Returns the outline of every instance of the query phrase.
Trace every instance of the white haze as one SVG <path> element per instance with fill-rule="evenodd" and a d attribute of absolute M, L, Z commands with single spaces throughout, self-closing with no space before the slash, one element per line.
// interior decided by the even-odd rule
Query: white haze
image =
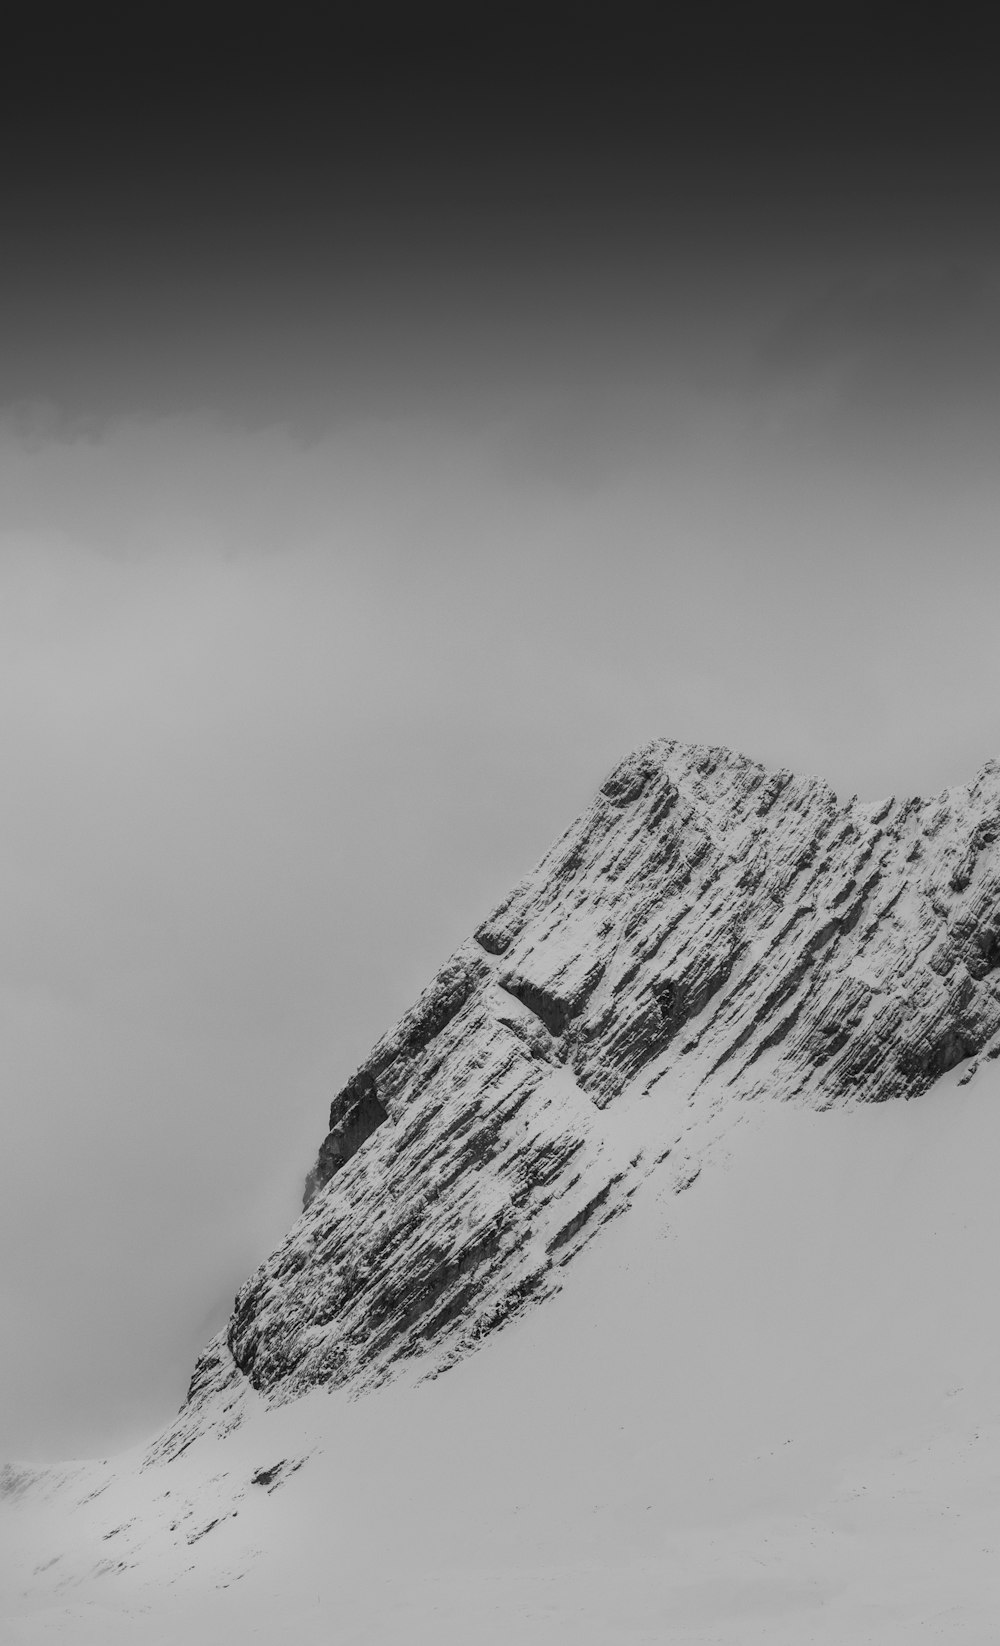
<path fill-rule="evenodd" d="M 654 734 L 726 743 L 770 763 L 821 772 L 842 792 L 936 791 L 1000 752 L 996 529 L 1000 486 L 987 455 L 914 442 L 891 452 L 848 437 L 825 379 L 727 399 L 604 409 L 553 396 L 466 422 L 420 414 L 339 428 L 307 444 L 282 428 L 244 429 L 207 416 L 112 424 L 84 434 L 9 422 L 0 441 L 0 716 L 5 784 L 0 819 L 0 994 L 4 1055 L 0 1302 L 6 1344 L 0 1372 L 0 1455 L 62 1456 L 112 1448 L 146 1432 L 179 1404 L 195 1351 L 223 1317 L 237 1285 L 290 1223 L 331 1094 L 448 952 L 580 809 L 616 758 Z"/>

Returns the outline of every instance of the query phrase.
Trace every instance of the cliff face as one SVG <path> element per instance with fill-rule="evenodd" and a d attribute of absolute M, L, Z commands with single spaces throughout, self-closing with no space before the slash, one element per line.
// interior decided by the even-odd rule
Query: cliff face
<path fill-rule="evenodd" d="M 659 741 L 629 756 L 610 776 L 592 805 L 450 960 L 332 1102 L 328 1134 L 306 1183 L 305 1210 L 281 1246 L 240 1291 L 227 1333 L 208 1348 L 193 1376 L 187 1419 L 223 1384 L 236 1417 L 241 1387 L 285 1399 L 317 1383 L 376 1383 L 415 1357 L 429 1374 L 452 1362 L 529 1301 L 558 1287 L 561 1270 L 604 1221 L 623 1212 L 641 1175 L 657 1169 L 670 1189 L 684 1189 L 698 1171 L 697 1143 L 721 1107 L 768 1093 L 817 1105 L 913 1097 L 961 1060 L 1000 1054 L 1000 765 L 934 799 L 841 804 L 822 781 L 767 770 L 730 751 Z M 184 1421 L 165 1444 L 183 1444 Z"/>

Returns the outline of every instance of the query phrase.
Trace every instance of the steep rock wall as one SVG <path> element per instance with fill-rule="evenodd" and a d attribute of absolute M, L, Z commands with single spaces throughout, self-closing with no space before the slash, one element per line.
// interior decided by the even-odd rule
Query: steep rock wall
<path fill-rule="evenodd" d="M 332 1104 L 329 1131 L 306 1183 L 305 1210 L 281 1246 L 242 1288 L 225 1337 L 211 1345 L 192 1379 L 192 1406 L 238 1372 L 271 1397 L 286 1398 L 316 1383 L 378 1382 L 415 1357 L 431 1373 L 451 1363 L 528 1302 L 559 1286 L 561 1270 L 602 1222 L 624 1210 L 640 1174 L 659 1168 L 683 1189 L 698 1171 L 680 1145 L 692 1115 L 769 1092 L 823 1106 L 911 1097 L 960 1061 L 1000 1051 L 1000 765 L 934 799 L 840 804 L 826 783 L 764 768 L 730 751 L 661 741 L 638 750 L 616 768 L 586 812 L 444 966 L 410 1011 L 377 1045 Z"/>

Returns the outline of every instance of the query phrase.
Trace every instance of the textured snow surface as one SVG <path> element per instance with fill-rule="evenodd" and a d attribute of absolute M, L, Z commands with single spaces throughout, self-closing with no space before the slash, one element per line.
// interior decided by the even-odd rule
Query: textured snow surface
<path fill-rule="evenodd" d="M 669 1641 L 730 1646 L 995 1641 L 1000 1608 L 1000 1329 L 995 1302 L 1000 1244 L 1000 1076 L 989 1064 L 964 1088 L 952 1072 L 914 1102 L 819 1111 L 769 1100 L 729 1107 L 698 1179 L 681 1195 L 654 1174 L 643 1181 L 630 1209 L 573 1263 L 560 1294 L 516 1319 L 487 1346 L 435 1381 L 398 1380 L 360 1395 L 328 1388 L 276 1407 L 245 1393 L 246 1418 L 224 1440 L 205 1432 L 172 1462 L 137 1453 L 110 1462 L 8 1472 L 0 1514 L 0 1637 L 15 1646 L 60 1640 L 79 1646 L 210 1646 L 240 1640 L 464 1646 L 469 1642 L 588 1646 Z"/>

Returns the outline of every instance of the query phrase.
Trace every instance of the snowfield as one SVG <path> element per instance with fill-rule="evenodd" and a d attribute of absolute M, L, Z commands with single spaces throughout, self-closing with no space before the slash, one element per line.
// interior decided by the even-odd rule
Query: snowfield
<path fill-rule="evenodd" d="M 1000 1064 L 985 1061 L 970 1082 L 958 1067 L 914 1100 L 818 1109 L 801 1100 L 738 1099 L 706 1085 L 674 1121 L 688 1140 L 689 1173 L 678 1174 L 673 1156 L 640 1181 L 629 1206 L 566 1268 L 561 1291 L 511 1321 L 449 1371 L 419 1383 L 420 1364 L 377 1390 L 321 1389 L 273 1408 L 247 1390 L 242 1421 L 222 1438 L 209 1424 L 173 1461 L 150 1461 L 149 1447 L 103 1462 L 5 1469 L 0 1514 L 0 1633 L 6 1646 L 214 1646 L 251 1641 L 378 1646 L 639 1646 L 646 1642 L 736 1646 L 912 1646 L 921 1641 L 983 1646 L 1000 1638 L 1000 1208 Z M 622 1105 L 656 1105 L 663 1085 Z"/>

